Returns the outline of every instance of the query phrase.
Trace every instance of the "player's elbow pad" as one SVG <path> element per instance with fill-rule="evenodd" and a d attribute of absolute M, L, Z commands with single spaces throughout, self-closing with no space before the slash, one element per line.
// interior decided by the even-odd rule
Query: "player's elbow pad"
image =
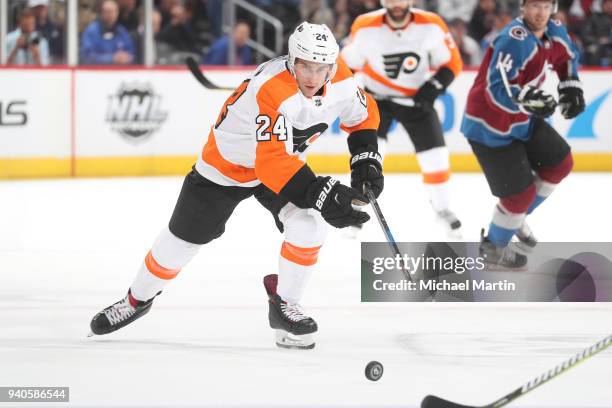
<path fill-rule="evenodd" d="M 307 202 L 306 195 L 307 191 L 311 184 L 316 181 L 316 176 L 312 170 L 310 169 L 308 165 L 304 164 L 285 185 L 281 190 L 279 194 L 300 208 L 310 208 L 310 206 Z"/>

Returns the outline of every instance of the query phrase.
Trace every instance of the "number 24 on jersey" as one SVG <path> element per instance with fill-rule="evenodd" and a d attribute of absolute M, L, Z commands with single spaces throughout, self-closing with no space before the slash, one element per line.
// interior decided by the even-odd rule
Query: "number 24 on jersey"
<path fill-rule="evenodd" d="M 256 140 L 259 142 L 266 141 L 270 141 L 273 134 L 277 139 L 279 141 L 286 141 L 288 138 L 288 133 L 284 116 L 283 115 L 279 115 L 276 120 L 272 129 L 272 133 L 267 131 L 271 123 L 271 119 L 268 115 L 262 114 L 256 117 L 256 123 L 259 125 L 256 134 Z"/>

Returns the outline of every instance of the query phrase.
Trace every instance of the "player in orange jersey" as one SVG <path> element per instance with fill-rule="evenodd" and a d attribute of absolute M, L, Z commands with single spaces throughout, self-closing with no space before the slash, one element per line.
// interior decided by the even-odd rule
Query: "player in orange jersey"
<path fill-rule="evenodd" d="M 438 116 L 434 108 L 434 102 L 446 89 L 462 70 L 462 63 L 460 54 L 444 22 L 438 15 L 411 7 L 411 0 L 382 0 L 383 9 L 360 15 L 353 24 L 348 44 L 342 51 L 341 56 L 351 69 L 359 72 L 365 88 L 377 100 L 381 118 L 378 134 L 381 152 L 393 119 L 397 120 L 408 133 L 415 148 L 417 158 L 430 199 L 438 220 L 442 222 L 449 236 L 459 238 L 461 223 L 450 209 L 449 188 L 448 184 L 450 176 L 449 155 Z M 431 76 L 430 69 L 436 70 Z"/>
<path fill-rule="evenodd" d="M 161 232 L 144 261 L 126 297 L 97 314 L 91 322 L 92 333 L 100 335 L 112 332 L 130 323 L 149 311 L 154 298 L 196 254 L 200 247 L 223 234 L 226 222 L 239 202 L 253 196 L 271 212 L 284 238 L 280 251 L 278 275 L 268 275 L 263 280 L 269 299 L 269 319 L 271 327 L 275 329 L 277 346 L 292 348 L 314 348 L 313 335 L 317 328 L 316 322 L 302 311 L 299 302 L 317 262 L 318 253 L 325 239 L 327 223 L 339 228 L 361 224 L 369 220 L 367 213 L 353 209 L 354 202 L 368 203 L 363 191 L 367 183 L 377 197 L 383 189 L 382 161 L 377 149 L 376 130 L 380 124 L 376 102 L 358 87 L 350 69 L 343 62 L 336 62 L 339 48 L 330 30 L 326 26 L 303 22 L 289 38 L 289 54 L 264 63 L 234 91 L 223 106 L 216 122 L 211 128 L 207 142 L 193 169 L 186 177 L 169 225 Z M 316 176 L 305 162 L 305 150 L 338 118 L 348 135 L 348 146 L 351 153 L 351 188 L 330 177 Z"/>

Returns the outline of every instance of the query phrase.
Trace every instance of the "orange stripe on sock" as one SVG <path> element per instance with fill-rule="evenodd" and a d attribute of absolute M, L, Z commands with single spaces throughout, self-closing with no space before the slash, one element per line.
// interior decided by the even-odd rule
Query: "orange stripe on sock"
<path fill-rule="evenodd" d="M 450 170 L 443 170 L 445 171 L 441 171 L 432 173 L 423 173 L 423 182 L 426 184 L 440 184 L 445 182 L 449 180 L 450 178 Z"/>
<path fill-rule="evenodd" d="M 180 269 L 168 269 L 161 266 L 157 262 L 153 257 L 150 250 L 145 258 L 145 264 L 149 272 L 150 272 L 157 277 L 161 279 L 168 280 L 175 278 L 180 271 Z"/>
<path fill-rule="evenodd" d="M 316 264 L 321 246 L 309 248 L 298 247 L 291 244 L 287 242 L 283 242 L 281 249 L 281 256 L 286 259 L 292 262 L 305 266 L 310 266 Z"/>

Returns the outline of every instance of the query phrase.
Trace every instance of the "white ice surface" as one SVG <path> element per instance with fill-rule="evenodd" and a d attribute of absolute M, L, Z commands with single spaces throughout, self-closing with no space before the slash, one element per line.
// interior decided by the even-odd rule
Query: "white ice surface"
<path fill-rule="evenodd" d="M 0 386 L 70 386 L 70 407 L 168 406 L 245 407 L 418 407 L 422 398 L 430 392 L 465 404 L 488 404 L 612 332 L 612 304 L 461 304 L 360 304 L 359 242 L 345 240 L 339 230 L 331 231 L 302 304 L 318 322 L 317 346 L 313 351 L 289 351 L 276 348 L 267 321 L 267 306 L 261 278 L 275 270 L 281 239 L 269 214 L 252 198 L 239 205 L 223 237 L 206 246 L 156 301 L 150 315 L 115 333 L 87 340 L 89 320 L 97 311 L 122 297 L 159 230 L 168 222 L 183 178 L 92 179 L 0 182 Z M 541 241 L 611 241 L 612 175 L 573 174 L 533 216 L 530 224 Z M 612 408 L 612 349 L 572 369 L 511 405 L 515 407 Z M 386 177 L 386 189 L 380 204 L 398 241 L 445 240 L 432 216 L 418 175 L 394 175 Z M 453 175 L 453 208 L 463 221 L 466 239 L 477 241 L 480 227 L 488 225 L 494 202 L 481 174 Z M 364 366 L 373 359 L 384 363 L 385 373 L 379 382 L 370 382 L 364 376 Z M 385 239 L 374 219 L 360 237 L 368 242 Z"/>

